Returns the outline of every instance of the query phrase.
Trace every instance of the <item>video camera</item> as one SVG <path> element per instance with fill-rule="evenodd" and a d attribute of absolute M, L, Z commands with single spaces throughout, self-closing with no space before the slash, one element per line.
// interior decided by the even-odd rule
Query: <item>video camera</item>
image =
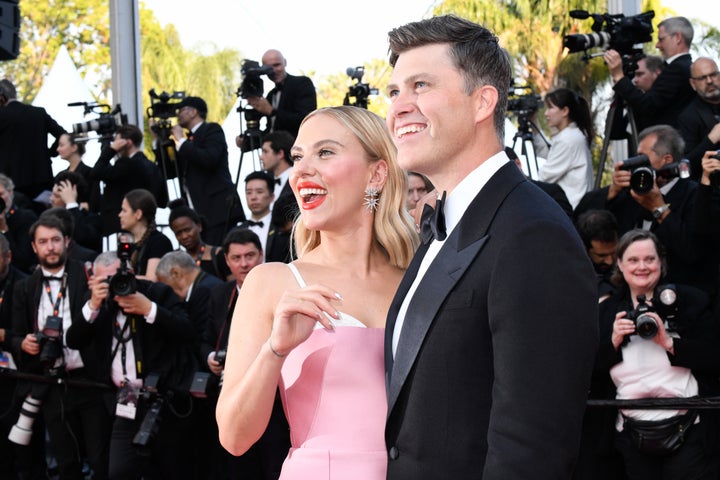
<path fill-rule="evenodd" d="M 259 78 L 263 75 L 269 75 L 273 73 L 273 66 L 262 66 L 256 61 L 245 59 L 241 65 L 241 71 L 242 81 L 240 86 L 237 91 L 237 95 L 244 99 L 251 97 L 262 97 L 264 92 L 264 87 L 262 78 Z"/>
<path fill-rule="evenodd" d="M 635 193 L 643 195 L 646 194 L 653 189 L 656 178 L 661 178 L 666 180 L 670 180 L 674 178 L 689 178 L 690 174 L 690 169 L 689 162 L 684 159 L 679 162 L 674 162 L 666 165 L 656 170 L 651 166 L 649 158 L 645 155 L 638 155 L 624 160 L 619 169 L 631 172 L 630 187 Z"/>
<path fill-rule="evenodd" d="M 185 97 L 185 91 L 175 91 L 171 94 L 164 91 L 159 94 L 156 93 L 155 89 L 150 89 L 149 94 L 152 103 L 146 110 L 148 117 L 161 121 L 176 117 L 178 112 L 178 106 Z"/>
<path fill-rule="evenodd" d="M 85 102 L 72 102 L 67 106 L 84 106 L 84 116 L 93 113 L 100 115 L 95 119 L 73 124 L 73 136 L 77 139 L 87 139 L 89 132 L 94 131 L 100 136 L 102 141 L 109 141 L 120 126 L 128 124 L 127 115 L 123 114 L 119 104 L 113 109 L 109 104 L 100 104 L 96 102 L 91 103 Z"/>
<path fill-rule="evenodd" d="M 637 295 L 638 306 L 635 309 L 627 312 L 626 318 L 633 321 L 635 324 L 637 334 L 644 339 L 652 339 L 657 335 L 658 329 L 658 325 L 655 319 L 646 313 L 653 312 L 669 323 L 670 329 L 674 329 L 675 318 L 678 312 L 677 293 L 677 287 L 673 284 L 667 284 L 658 287 L 654 298 L 657 299 L 652 305 L 648 304 L 644 295 Z"/>
<path fill-rule="evenodd" d="M 508 98 L 507 111 L 516 113 L 519 115 L 530 115 L 539 109 L 543 102 L 541 96 L 537 94 L 535 94 L 533 88 L 529 85 L 522 86 L 516 85 L 512 85 L 508 92 Z"/>
<path fill-rule="evenodd" d="M 364 66 L 359 66 L 354 68 L 349 66 L 346 70 L 346 74 L 353 80 L 357 82 L 349 87 L 344 99 L 343 105 L 350 105 L 368 109 L 368 99 L 369 95 L 378 95 L 379 92 L 377 88 L 370 87 L 368 83 L 363 83 L 361 78 L 365 75 Z M 350 98 L 355 98 L 355 102 L 351 103 Z"/>
<path fill-rule="evenodd" d="M 120 266 L 115 274 L 107 278 L 109 289 L 109 296 L 126 296 L 137 292 L 137 282 L 130 264 L 130 258 L 135 248 L 134 239 L 133 235 L 128 232 L 119 232 L 117 242 L 117 255 L 120 261 Z"/>
<path fill-rule="evenodd" d="M 591 29 L 594 33 L 584 34 L 574 34 L 563 36 L 563 46 L 569 49 L 569 53 L 584 51 L 586 60 L 595 55 L 587 55 L 587 49 L 596 48 L 613 49 L 619 52 L 623 59 L 623 65 L 626 75 L 632 77 L 637 67 L 636 61 L 643 55 L 642 50 L 635 45 L 652 41 L 652 35 L 653 29 L 651 21 L 655 14 L 652 10 L 632 16 L 626 16 L 622 14 L 604 14 L 590 13 L 584 10 L 574 10 L 569 13 L 570 17 L 577 19 L 593 18 L 593 24 Z"/>

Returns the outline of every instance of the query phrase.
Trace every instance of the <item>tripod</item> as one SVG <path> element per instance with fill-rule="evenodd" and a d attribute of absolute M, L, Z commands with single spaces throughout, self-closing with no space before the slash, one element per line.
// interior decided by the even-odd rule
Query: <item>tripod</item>
<path fill-rule="evenodd" d="M 618 104 L 626 109 L 628 121 L 631 131 L 628 140 L 628 151 L 633 152 L 636 150 L 638 141 L 637 142 L 638 135 L 637 128 L 632 108 L 630 105 L 626 105 L 616 96 L 611 105 L 607 115 L 604 135 L 597 172 L 594 183 L 594 189 L 599 189 L 605 167 L 611 134 L 616 115 L 623 110 L 618 110 Z"/>
<path fill-rule="evenodd" d="M 521 112 L 518 116 L 518 129 L 513 138 L 513 144 L 512 149 L 517 152 L 518 143 L 520 146 L 520 154 L 525 157 L 526 166 L 526 170 L 529 178 L 538 177 L 539 167 L 535 150 L 533 143 L 533 135 L 530 127 L 535 129 L 540 135 L 545 144 L 549 147 L 549 143 L 540 130 L 529 118 L 527 112 Z M 534 165 L 534 171 L 531 169 Z"/>

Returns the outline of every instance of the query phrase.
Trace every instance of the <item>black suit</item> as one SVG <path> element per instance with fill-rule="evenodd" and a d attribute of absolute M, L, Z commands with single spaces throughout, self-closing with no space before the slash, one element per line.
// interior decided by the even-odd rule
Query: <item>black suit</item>
<path fill-rule="evenodd" d="M 573 208 L 568 199 L 564 190 L 557 184 L 550 183 L 536 180 L 531 180 L 531 182 L 556 201 L 557 203 L 571 219 L 573 215 Z"/>
<path fill-rule="evenodd" d="M 50 158 L 56 155 L 57 140 L 65 131 L 56 121 L 51 118 L 43 108 L 27 105 L 17 101 L 13 101 L 0 109 L 0 144 L 3 150 L 0 160 L 0 172 L 4 173 L 12 179 L 15 185 L 15 190 L 24 194 L 32 199 L 44 190 L 51 190 L 53 176 Z M 52 147 L 47 148 L 48 134 L 52 135 L 56 140 Z"/>
<path fill-rule="evenodd" d="M 37 262 L 37 258 L 32 248 L 31 239 L 29 235 L 29 230 L 31 226 L 38 218 L 34 211 L 26 208 L 22 208 L 15 205 L 10 209 L 6 215 L 6 219 L 8 230 L 5 234 L 8 240 L 12 254 L 12 264 L 26 273 L 31 273 Z"/>
<path fill-rule="evenodd" d="M 695 96 L 695 92 L 689 84 L 691 59 L 690 54 L 684 54 L 665 67 L 655 80 L 650 90 L 644 93 L 633 84 L 630 78 L 625 76 L 613 86 L 614 91 L 631 107 L 636 121 L 638 132 L 652 125 L 667 124 L 677 128 L 679 116 L 682 111 Z"/>
<path fill-rule="evenodd" d="M 284 130 L 297 137 L 300 124 L 306 115 L 317 108 L 317 103 L 315 87 L 310 79 L 304 76 L 295 76 L 287 74 L 285 78 L 280 86 L 276 85 L 267 95 L 267 100 L 272 104 L 273 98 L 278 91 L 282 92 L 280 98 L 274 117 L 274 126 L 272 117 L 268 117 L 268 122 L 266 131 L 277 131 Z"/>
<path fill-rule="evenodd" d="M 102 251 L 102 242 L 103 220 L 99 214 L 77 207 L 67 209 L 73 218 L 74 229 L 72 237 L 79 245 L 99 253 Z"/>
<path fill-rule="evenodd" d="M 134 333 L 131 339 L 135 353 L 137 378 L 144 378 L 151 372 L 159 375 L 158 390 L 174 408 L 163 407 L 161 426 L 152 443 L 152 457 L 141 456 L 131 444 L 131 440 L 139 428 L 147 405 L 141 402 L 135 421 L 116 416 L 113 426 L 113 434 L 110 449 L 110 477 L 115 478 L 132 478 L 148 472 L 148 463 L 163 469 L 168 478 L 183 478 L 186 473 L 191 471 L 191 432 L 189 419 L 180 419 L 173 412 L 187 412 L 191 405 L 187 394 L 193 374 L 197 368 L 193 348 L 196 332 L 188 317 L 186 307 L 167 285 L 138 280 L 138 291 L 157 304 L 157 314 L 152 324 L 146 322 L 145 318 L 139 317 L 134 324 Z M 92 323 L 85 320 L 76 323 L 68 330 L 67 339 L 68 345 L 80 348 L 93 344 L 96 352 L 95 362 L 102 371 L 105 382 L 111 382 L 112 348 L 113 331 L 117 310 L 111 303 L 105 302 Z M 106 398 L 108 408 L 114 408 L 114 395 Z"/>
<path fill-rule="evenodd" d="M 245 218 L 236 188 L 229 174 L 227 146 L 224 133 L 219 124 L 205 122 L 183 143 L 177 153 L 185 185 L 189 193 L 194 209 L 207 220 L 207 227 L 203 232 L 203 238 L 206 242 L 216 245 L 221 244 L 226 230 L 226 224 L 228 220 L 234 225 Z"/>
<path fill-rule="evenodd" d="M 685 153 L 691 164 L 691 177 L 698 182 L 702 174 L 702 157 L 706 151 L 720 149 L 720 142 L 713 143 L 708 137 L 709 133 L 718 122 L 717 114 L 713 112 L 712 106 L 697 96 L 682 112 L 678 120 L 678 128 L 685 142 Z"/>
<path fill-rule="evenodd" d="M 107 478 L 111 417 L 103 402 L 103 391 L 94 388 L 82 387 L 66 387 L 62 385 L 51 385 L 46 388 L 42 409 L 49 434 L 51 446 L 63 478 L 80 478 L 82 453 L 85 452 L 97 478 Z M 13 347 L 19 370 L 42 375 L 44 371 L 39 362 L 39 355 L 31 355 L 22 351 L 21 344 L 27 333 L 37 333 L 38 308 L 42 295 L 46 295 L 42 272 L 39 268 L 32 275 L 17 283 L 14 290 L 13 319 Z M 87 280 L 82 265 L 72 260 L 67 260 L 65 268 L 67 279 L 67 289 L 66 298 L 69 303 L 73 324 L 84 322 L 81 311 L 87 291 Z M 102 373 L 96 361 L 97 355 L 94 345 L 72 346 L 69 341 L 70 327 L 66 332 L 65 343 L 69 347 L 79 350 L 84 367 L 63 374 L 72 379 L 96 381 L 102 381 Z M 35 384 L 32 388 L 33 397 L 39 397 L 37 386 L 43 384 Z M 76 438 L 84 438 L 84 443 L 78 442 Z M 23 395 L 31 392 L 29 388 L 24 390 Z"/>
<path fill-rule="evenodd" d="M 224 282 L 212 275 L 200 270 L 195 280 L 192 285 L 192 290 L 187 301 L 189 318 L 193 325 L 196 331 L 195 338 L 195 347 L 198 360 L 199 368 L 203 370 L 207 370 L 207 364 L 206 357 L 202 357 L 200 346 L 210 315 L 210 299 L 212 292 L 216 289 L 222 288 Z"/>
<path fill-rule="evenodd" d="M 409 479 L 552 479 L 569 478 L 579 446 L 580 428 L 597 340 L 597 297 L 593 268 L 570 221 L 553 200 L 530 184 L 512 162 L 499 169 L 476 196 L 428 269 L 410 301 L 394 359 L 391 345 L 397 314 L 429 245 L 421 246 L 408 269 L 389 310 L 385 343 L 388 399 L 388 414 L 385 435 L 389 451 L 388 478 L 392 480 Z"/>
<path fill-rule="evenodd" d="M 108 146 L 103 149 L 99 158 L 92 170 L 91 177 L 94 181 L 103 181 L 105 186 L 98 210 L 102 218 L 103 228 L 103 235 L 109 235 L 120 230 L 120 225 L 118 217 L 124 196 L 133 189 L 142 188 L 152 192 L 157 198 L 157 179 L 156 174 L 157 166 L 148 159 L 142 151 L 138 151 L 131 157 L 119 157 L 112 166 L 109 162 L 118 154 Z"/>

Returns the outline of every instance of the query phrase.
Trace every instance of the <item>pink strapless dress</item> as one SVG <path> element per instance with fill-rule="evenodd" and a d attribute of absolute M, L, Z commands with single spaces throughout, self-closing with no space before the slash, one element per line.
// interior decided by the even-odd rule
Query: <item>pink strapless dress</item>
<path fill-rule="evenodd" d="M 311 336 L 288 355 L 281 373 L 280 391 L 291 434 L 291 448 L 282 468 L 281 480 L 311 479 L 316 480 L 382 480 L 386 479 L 387 457 L 384 439 L 384 430 L 387 408 L 384 375 L 384 328 L 367 328 L 351 316 L 343 314 L 334 331 L 330 333 L 322 328 L 315 329 Z"/>

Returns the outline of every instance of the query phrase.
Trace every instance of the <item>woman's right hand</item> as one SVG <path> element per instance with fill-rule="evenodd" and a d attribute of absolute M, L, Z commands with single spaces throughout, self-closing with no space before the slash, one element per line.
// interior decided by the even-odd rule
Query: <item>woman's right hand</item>
<path fill-rule="evenodd" d="M 280 356 L 284 356 L 309 337 L 313 330 L 316 322 L 320 322 L 327 330 L 334 331 L 334 326 L 330 318 L 339 319 L 340 315 L 333 303 L 343 299 L 338 293 L 328 287 L 320 285 L 310 285 L 305 287 L 288 290 L 283 294 L 278 303 L 275 310 L 272 329 L 270 337 L 270 343 L 273 351 Z"/>
<path fill-rule="evenodd" d="M 617 350 L 619 349 L 625 337 L 635 332 L 635 323 L 631 320 L 625 318 L 627 313 L 625 310 L 617 313 L 615 318 L 611 340 L 613 347 Z"/>

